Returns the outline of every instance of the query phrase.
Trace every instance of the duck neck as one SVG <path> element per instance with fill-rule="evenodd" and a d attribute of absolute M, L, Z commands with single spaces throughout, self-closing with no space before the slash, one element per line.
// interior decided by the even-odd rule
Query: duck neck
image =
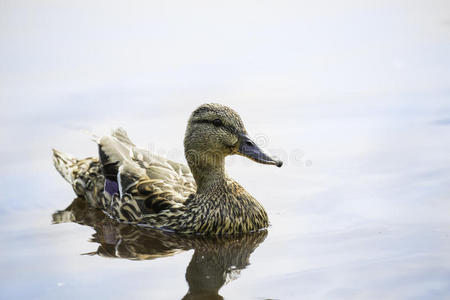
<path fill-rule="evenodd" d="M 185 153 L 190 168 L 197 185 L 197 193 L 202 193 L 209 190 L 218 184 L 225 182 L 225 157 L 221 155 L 211 153 L 198 155 L 189 155 L 189 153 Z"/>

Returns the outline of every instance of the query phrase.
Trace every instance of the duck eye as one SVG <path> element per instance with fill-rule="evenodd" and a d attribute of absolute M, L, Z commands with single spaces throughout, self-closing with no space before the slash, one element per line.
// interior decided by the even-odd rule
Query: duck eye
<path fill-rule="evenodd" d="M 216 120 L 212 120 L 214 121 L 212 122 L 214 126 L 218 127 L 223 125 L 221 120 L 219 119 L 214 119 Z"/>

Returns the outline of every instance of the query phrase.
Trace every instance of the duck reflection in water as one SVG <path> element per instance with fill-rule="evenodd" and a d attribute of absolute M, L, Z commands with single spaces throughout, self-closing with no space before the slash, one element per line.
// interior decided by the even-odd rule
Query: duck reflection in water
<path fill-rule="evenodd" d="M 224 299 L 219 294 L 219 289 L 225 284 L 239 277 L 240 271 L 248 266 L 251 253 L 263 242 L 267 235 L 267 230 L 236 236 L 215 236 L 211 237 L 188 235 L 179 235 L 163 231 L 122 224 L 113 221 L 99 209 L 90 207 L 84 198 L 78 197 L 64 210 L 57 211 L 53 215 L 53 223 L 62 223 L 73 222 L 84 225 L 91 226 L 95 231 L 91 240 L 99 244 L 97 251 L 86 254 L 93 255 L 99 255 L 105 257 L 122 258 L 134 260 L 147 260 L 170 256 L 186 250 L 194 249 L 194 253 L 186 270 L 186 280 L 189 286 L 189 290 L 183 299 Z"/>

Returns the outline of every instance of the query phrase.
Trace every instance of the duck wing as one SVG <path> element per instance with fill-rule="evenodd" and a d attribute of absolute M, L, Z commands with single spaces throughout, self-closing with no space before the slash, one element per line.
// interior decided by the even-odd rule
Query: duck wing
<path fill-rule="evenodd" d="M 115 186 L 121 198 L 127 194 L 137 201 L 140 210 L 145 213 L 155 213 L 163 209 L 171 207 L 176 207 L 187 199 L 190 194 L 195 193 L 196 187 L 195 182 L 188 167 L 184 165 L 153 154 L 147 150 L 137 148 L 128 137 L 125 130 L 121 129 L 113 130 L 112 135 L 103 137 L 98 140 L 100 161 L 106 179 L 105 190 L 109 191 L 108 184 Z"/>

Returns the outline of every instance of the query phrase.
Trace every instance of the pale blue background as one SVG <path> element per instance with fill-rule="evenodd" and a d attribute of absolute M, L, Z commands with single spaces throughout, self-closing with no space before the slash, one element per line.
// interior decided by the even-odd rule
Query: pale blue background
<path fill-rule="evenodd" d="M 227 171 L 266 207 L 272 223 L 267 240 L 250 256 L 251 265 L 219 292 L 227 299 L 450 299 L 450 6 L 448 1 L 29 1 L 0 1 L 0 170 L 1 174 L 0 217 L 0 297 L 6 299 L 77 299 L 81 297 L 180 299 L 187 291 L 184 273 L 192 252 L 158 260 L 136 262 L 79 255 L 98 248 L 88 241 L 94 230 L 74 224 L 51 225 L 51 213 L 70 204 L 74 194 L 52 166 L 50 151 L 52 147 L 81 156 L 97 155 L 89 133 L 101 134 L 118 125 L 125 127 L 138 145 L 183 162 L 182 142 L 186 121 L 192 109 L 204 102 L 221 102 L 240 112 L 251 136 L 286 162 L 282 169 L 259 165 L 239 157 L 228 159 Z"/>

